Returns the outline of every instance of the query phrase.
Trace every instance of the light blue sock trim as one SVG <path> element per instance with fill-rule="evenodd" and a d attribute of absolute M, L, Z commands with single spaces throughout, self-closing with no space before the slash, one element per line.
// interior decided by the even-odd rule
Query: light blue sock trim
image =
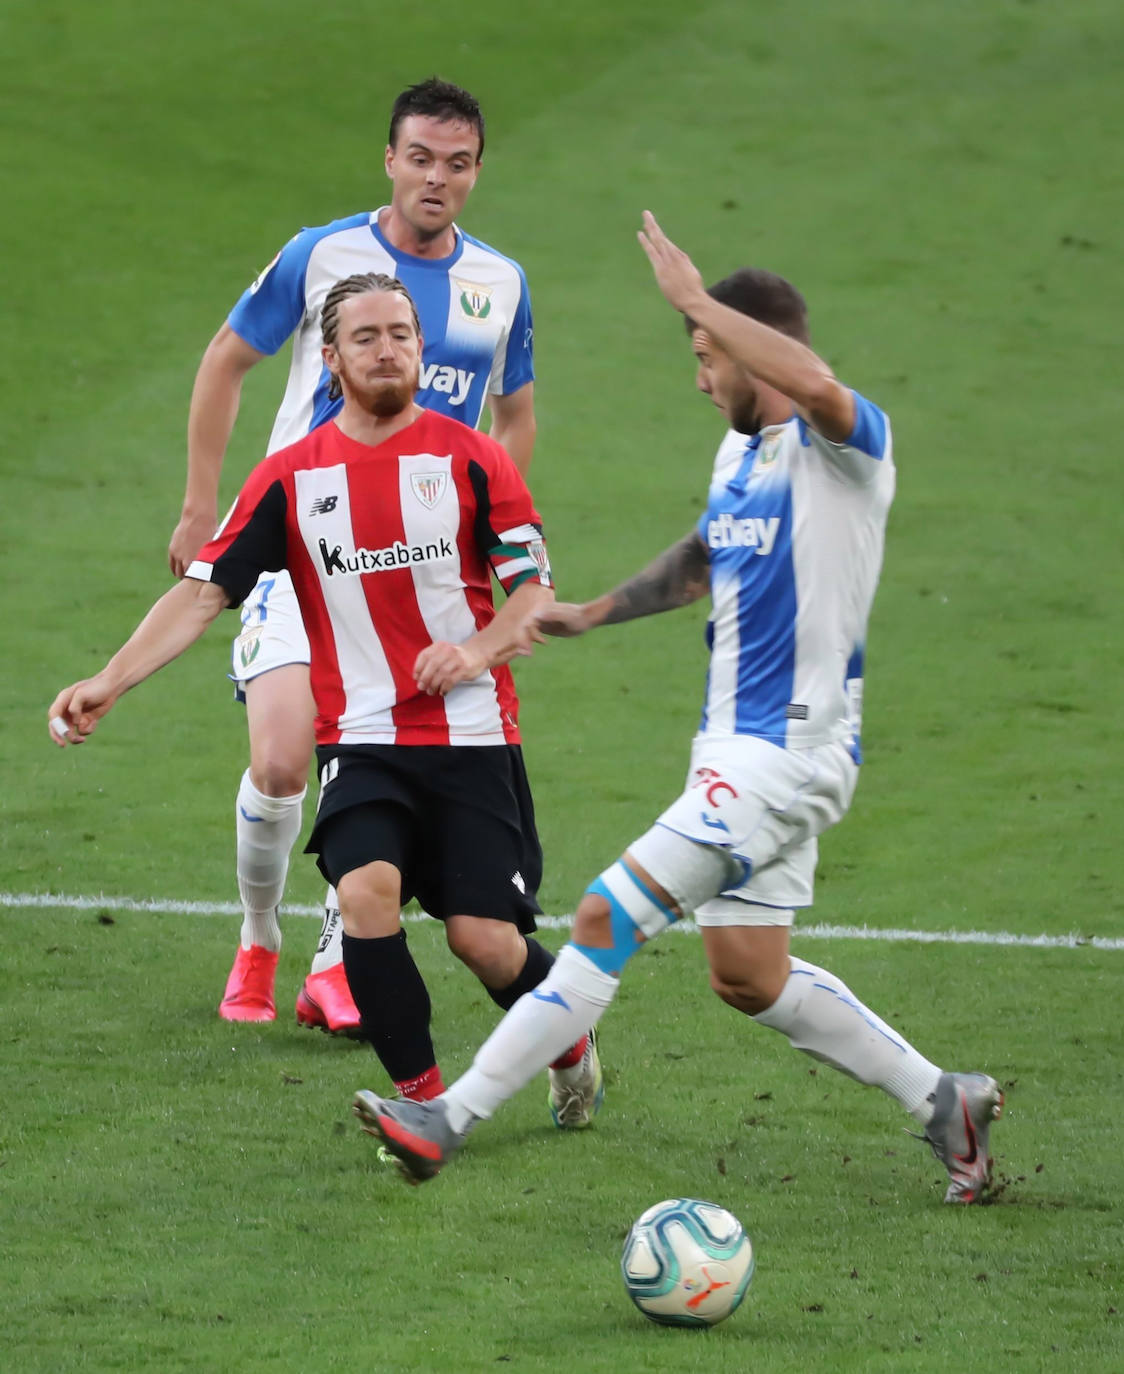
<path fill-rule="evenodd" d="M 587 946 L 571 941 L 571 947 L 580 953 L 602 972 L 613 977 L 618 977 L 621 963 L 619 956 L 615 948 L 598 948 Z"/>
<path fill-rule="evenodd" d="M 599 876 L 587 889 L 587 893 L 599 896 L 607 901 L 610 908 L 612 944 L 611 948 L 596 948 L 574 943 L 575 947 L 602 971 L 613 976 L 618 976 L 621 969 L 638 947 L 637 939 L 638 927 L 628 912 Z"/>

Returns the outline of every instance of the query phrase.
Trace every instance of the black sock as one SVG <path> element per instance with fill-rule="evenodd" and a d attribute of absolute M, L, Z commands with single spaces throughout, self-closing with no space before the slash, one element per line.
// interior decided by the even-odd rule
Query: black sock
<path fill-rule="evenodd" d="M 539 985 L 553 966 L 554 958 L 545 948 L 532 938 L 526 937 L 527 956 L 522 970 L 511 984 L 501 989 L 486 988 L 493 1001 L 505 1011 L 509 1010 L 519 998 Z"/>
<path fill-rule="evenodd" d="M 366 939 L 342 934 L 343 963 L 350 989 L 360 1014 L 363 1032 L 395 1084 L 421 1076 L 435 1066 L 435 1055 L 430 1032 L 431 1002 L 426 986 L 409 950 L 404 930 L 392 936 Z"/>

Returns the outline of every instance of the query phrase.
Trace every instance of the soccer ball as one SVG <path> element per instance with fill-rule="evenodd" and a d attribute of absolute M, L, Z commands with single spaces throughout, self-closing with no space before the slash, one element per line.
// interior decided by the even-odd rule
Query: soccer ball
<path fill-rule="evenodd" d="M 713 1325 L 725 1319 L 741 1304 L 754 1272 L 755 1260 L 751 1241 L 736 1217 L 716 1204 L 694 1199 L 677 1198 L 663 1201 L 647 1209 L 634 1223 L 625 1242 L 621 1263 L 624 1284 L 631 1299 L 646 1317 L 660 1324 L 695 1327 Z"/>

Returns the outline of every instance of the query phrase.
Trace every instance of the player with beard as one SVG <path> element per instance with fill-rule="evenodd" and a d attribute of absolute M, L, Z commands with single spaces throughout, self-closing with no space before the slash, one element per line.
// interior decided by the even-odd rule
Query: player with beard
<path fill-rule="evenodd" d="M 255 467 L 218 532 L 100 673 L 61 692 L 48 712 L 52 738 L 59 744 L 83 742 L 117 698 L 188 648 L 224 607 L 238 607 L 263 572 L 288 569 L 309 636 L 321 795 L 309 849 L 340 896 L 345 971 L 368 1038 L 401 1095 L 423 1100 L 443 1090 L 430 1033 L 430 1001 L 401 927 L 400 908 L 412 896 L 445 925 L 449 945 L 505 1011 L 543 979 L 554 960 L 533 938 L 542 860 L 520 746 L 517 700 L 508 662 L 540 639 L 530 621 L 554 597 L 540 519 L 516 465 L 496 441 L 414 402 L 423 345 L 413 300 L 399 280 L 361 273 L 334 284 L 322 307 L 323 360 L 344 400 L 337 417 Z M 592 1036 L 582 1033 L 553 1061 L 551 1099 L 557 1125 L 584 1126 L 601 1102 L 601 1073 Z M 491 599 L 493 574 L 508 594 L 498 612 Z"/>
<path fill-rule="evenodd" d="M 624 966 L 643 944 L 691 911 L 700 928 L 714 991 L 736 1011 L 785 1036 L 794 1047 L 897 1100 L 948 1171 L 947 1203 L 978 1203 L 989 1181 L 988 1138 L 1004 1098 L 997 1082 L 986 1074 L 944 1072 L 859 1000 L 837 976 L 789 953 L 795 910 L 811 904 L 819 834 L 844 817 L 857 784 L 865 631 L 881 566 L 885 527 L 895 485 L 890 420 L 875 404 L 842 384 L 810 347 L 805 302 L 791 284 L 769 272 L 745 268 L 706 291 L 695 267 L 646 213 L 640 238 L 666 300 L 685 317 L 697 363 L 696 381 L 730 423 L 711 481 L 707 507 L 694 530 L 625 584 L 583 605 L 543 605 L 537 625 L 549 634 L 568 636 L 686 605 L 710 593 L 709 666 L 702 718 L 682 795 L 588 887 L 578 906 L 573 933 L 542 987 L 520 1001 L 478 1053 L 471 1069 L 440 1098 L 423 1104 L 385 1102 L 363 1090 L 353 1104 L 363 1125 L 397 1155 L 412 1181 L 433 1177 L 479 1121 L 487 1118 L 562 1047 L 595 1024 L 616 995 Z"/>

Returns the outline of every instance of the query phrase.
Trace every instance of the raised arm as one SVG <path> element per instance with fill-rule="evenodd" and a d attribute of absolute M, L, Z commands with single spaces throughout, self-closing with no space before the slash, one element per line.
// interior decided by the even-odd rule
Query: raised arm
<path fill-rule="evenodd" d="M 556 603 L 541 609 L 535 616 L 536 627 L 545 634 L 564 637 L 579 635 L 600 625 L 615 624 L 688 605 L 706 595 L 709 589 L 709 561 L 706 547 L 697 531 L 693 528 L 690 533 L 662 553 L 643 570 L 613 590 L 585 604 Z"/>
<path fill-rule="evenodd" d="M 705 332 L 723 349 L 761 380 L 792 400 L 805 418 L 821 435 L 838 444 L 850 437 L 855 424 L 854 394 L 837 380 L 828 364 L 801 342 L 712 299 L 707 293 L 701 276 L 688 255 L 676 246 L 664 233 L 650 212 L 645 211 L 638 238 L 652 265 L 659 288 L 669 303 Z"/>
<path fill-rule="evenodd" d="M 225 321 L 204 352 L 195 380 L 188 418 L 188 470 L 182 513 L 169 545 L 169 565 L 175 576 L 182 577 L 204 543 L 212 537 L 218 524 L 218 489 L 226 449 L 238 414 L 243 378 L 265 355 L 244 341 Z"/>
<path fill-rule="evenodd" d="M 48 710 L 48 727 L 53 742 L 61 747 L 71 743 L 82 743 L 119 697 L 185 651 L 229 603 L 226 593 L 219 584 L 188 579 L 176 585 L 157 601 L 129 639 L 96 676 L 74 684 L 60 692 Z"/>

